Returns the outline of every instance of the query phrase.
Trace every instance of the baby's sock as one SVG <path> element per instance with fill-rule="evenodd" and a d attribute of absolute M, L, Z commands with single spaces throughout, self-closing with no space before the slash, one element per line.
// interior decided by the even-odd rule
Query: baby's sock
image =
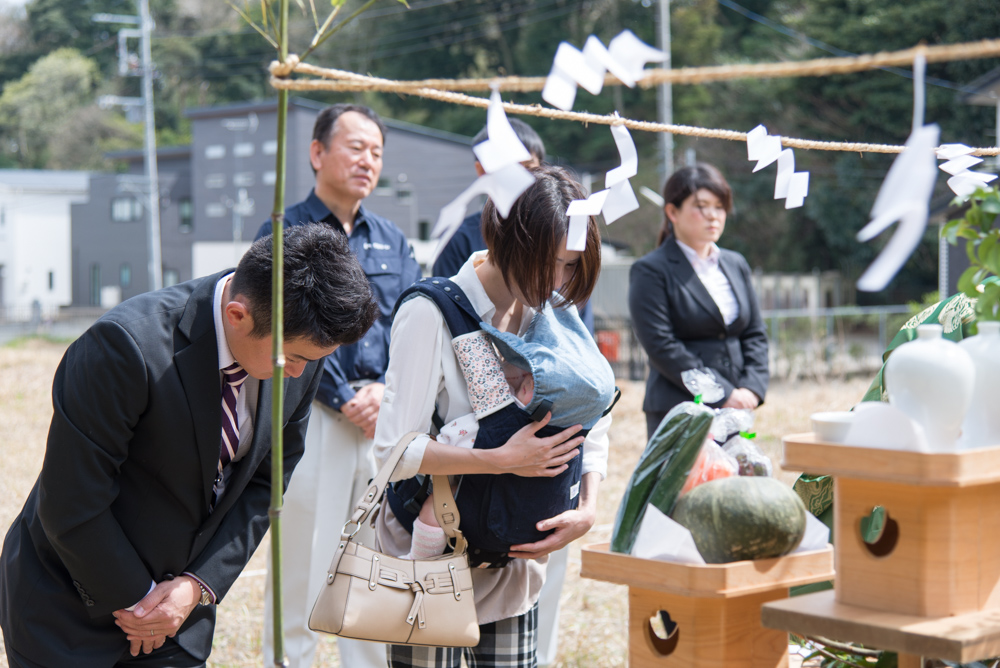
<path fill-rule="evenodd" d="M 410 553 L 404 558 L 415 559 L 423 559 L 443 554 L 446 543 L 446 537 L 442 527 L 428 525 L 418 518 L 414 521 Z"/>

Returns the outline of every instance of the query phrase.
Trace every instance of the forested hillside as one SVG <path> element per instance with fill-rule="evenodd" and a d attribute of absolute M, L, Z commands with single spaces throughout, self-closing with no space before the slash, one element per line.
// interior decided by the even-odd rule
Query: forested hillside
<path fill-rule="evenodd" d="M 96 107 L 99 94 L 138 95 L 138 79 L 118 76 L 116 26 L 90 21 L 95 12 L 135 14 L 133 0 L 30 0 L 23 11 L 7 9 L 0 26 L 0 167 L 107 169 L 106 150 L 141 145 L 141 127 L 128 123 L 121 113 Z M 384 0 L 309 56 L 311 62 L 397 79 L 546 74 L 560 39 L 581 46 L 591 32 L 606 42 L 625 27 L 655 45 L 657 5 L 646 0 L 413 0 L 409 8 Z M 674 67 L 791 60 L 902 49 L 921 43 L 944 44 L 1000 37 L 1000 2 L 985 0 L 672 0 L 672 57 Z M 858 244 L 853 237 L 863 224 L 892 157 L 796 150 L 797 168 L 811 171 L 811 192 L 803 208 L 787 212 L 772 198 L 774 167 L 753 176 L 743 143 L 676 137 L 676 163 L 683 164 L 686 148 L 721 167 L 736 188 L 736 208 L 723 241 L 769 272 L 837 269 L 855 278 L 877 252 L 877 245 Z M 736 81 L 674 88 L 674 123 L 745 131 L 763 122 L 772 134 L 826 140 L 902 144 L 910 130 L 913 85 L 907 68 L 832 77 Z M 156 23 L 152 52 L 159 74 L 155 91 L 159 145 L 181 144 L 189 140 L 184 108 L 272 97 L 265 68 L 275 51 L 223 1 L 150 0 Z M 981 146 L 995 144 L 995 108 L 964 105 L 957 99 L 962 86 L 1000 64 L 998 58 L 928 66 L 927 120 L 941 124 L 943 141 Z M 608 128 L 532 118 L 554 157 L 597 174 L 612 166 L 618 156 Z M 392 117 L 470 135 L 485 123 L 483 111 L 401 96 L 372 93 L 353 96 Z M 880 303 L 915 298 L 934 288 L 937 255 L 933 229 L 927 239 L 886 293 L 866 297 Z M 655 91 L 614 87 L 595 97 L 581 90 L 575 109 L 656 120 Z M 652 247 L 661 215 L 646 203 L 640 211 L 607 228 L 608 235 L 642 253 Z M 655 135 L 633 133 L 644 162 L 635 184 L 659 188 Z M 293 3 L 292 52 L 304 50 L 313 32 L 312 18 Z M 516 102 L 541 102 L 537 93 L 504 96 Z M 939 202 L 948 200 L 943 178 L 938 179 Z M 248 3 L 246 10 L 260 13 L 260 3 Z"/>

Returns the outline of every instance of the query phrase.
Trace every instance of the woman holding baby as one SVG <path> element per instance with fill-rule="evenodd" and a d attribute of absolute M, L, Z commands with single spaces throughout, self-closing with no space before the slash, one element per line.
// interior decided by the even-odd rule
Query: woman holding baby
<path fill-rule="evenodd" d="M 488 250 L 474 254 L 451 280 L 463 293 L 503 359 L 484 362 L 499 377 L 489 381 L 463 358 L 437 306 L 430 299 L 412 298 L 399 305 L 393 324 L 386 389 L 375 437 L 375 456 L 382 462 L 401 438 L 411 430 L 423 434 L 410 443 L 394 473 L 393 480 L 405 480 L 423 474 L 466 476 L 463 483 L 506 474 L 535 479 L 555 478 L 582 462 L 575 507 L 537 522 L 537 531 L 552 533 L 535 542 L 509 546 L 509 563 L 471 571 L 482 640 L 476 648 L 388 647 L 389 667 L 428 666 L 458 668 L 464 652 L 471 666 L 535 667 L 537 601 L 545 576 L 547 555 L 586 533 L 595 521 L 597 489 L 606 472 L 610 416 L 603 415 L 613 388 L 613 378 L 572 305 L 588 299 L 600 271 L 600 238 L 595 219 L 589 219 L 585 251 L 566 250 L 568 204 L 586 195 L 564 170 L 547 165 L 534 169 L 535 182 L 517 201 L 504 219 L 489 201 L 483 212 L 483 234 Z M 536 420 L 515 431 L 497 448 L 470 447 L 478 424 L 486 425 L 486 415 L 499 408 L 484 405 L 484 401 L 506 407 L 515 402 Z M 385 503 L 376 528 L 382 550 L 401 555 L 411 551 L 411 534 Z M 543 404 L 550 386 L 572 387 L 587 382 L 595 391 L 574 393 L 588 400 L 568 399 L 562 394 Z M 417 531 L 441 531 L 427 515 L 414 521 L 413 550 L 417 550 Z M 544 438 L 538 432 L 551 423 L 566 428 Z M 432 417 L 436 412 L 445 425 L 432 437 Z M 494 382 L 488 393 L 476 384 Z M 590 375 L 581 366 L 595 367 Z"/>

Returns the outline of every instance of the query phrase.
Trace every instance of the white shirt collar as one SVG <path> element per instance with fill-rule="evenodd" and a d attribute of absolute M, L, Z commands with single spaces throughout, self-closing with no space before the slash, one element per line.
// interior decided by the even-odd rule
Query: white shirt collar
<path fill-rule="evenodd" d="M 675 238 L 678 245 L 691 264 L 701 263 L 718 264 L 721 252 L 717 244 L 712 243 L 707 257 L 703 258 L 699 257 L 697 251 L 679 240 Z"/>
<path fill-rule="evenodd" d="M 219 366 L 220 371 L 236 362 L 226 338 L 223 322 L 222 301 L 224 290 L 231 279 L 233 274 L 228 274 L 220 278 L 216 285 L 214 294 L 213 305 L 213 312 L 217 343 Z"/>
<path fill-rule="evenodd" d="M 475 270 L 478 265 L 488 257 L 488 251 L 483 250 L 472 254 L 456 275 L 452 279 L 465 293 L 474 309 L 483 322 L 491 323 L 496 312 L 496 308 L 486 292 Z M 528 307 L 524 307 L 518 333 L 523 332 L 535 314 L 535 309 Z"/>

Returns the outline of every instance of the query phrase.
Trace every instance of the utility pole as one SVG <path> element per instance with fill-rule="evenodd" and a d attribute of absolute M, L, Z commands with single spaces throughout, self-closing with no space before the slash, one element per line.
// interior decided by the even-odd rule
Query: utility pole
<path fill-rule="evenodd" d="M 107 14 L 96 14 L 91 19 L 96 22 L 138 24 L 139 30 L 124 29 L 119 31 L 119 74 L 134 76 L 135 68 L 131 65 L 126 43 L 128 37 L 138 37 L 140 41 L 140 68 L 142 98 L 123 98 L 115 96 L 103 96 L 98 102 L 102 108 L 118 104 L 129 110 L 141 106 L 143 110 L 144 134 L 144 163 L 146 182 L 146 196 L 148 251 L 148 282 L 150 291 L 162 288 L 162 267 L 158 175 L 156 152 L 153 92 L 153 66 L 151 54 L 151 34 L 154 24 L 149 11 L 148 0 L 137 0 L 139 16 Z"/>
<path fill-rule="evenodd" d="M 658 0 L 659 49 L 665 53 L 665 59 L 663 65 L 665 69 L 671 69 L 670 0 Z M 659 85 L 657 89 L 659 123 L 672 125 L 672 85 L 668 82 Z M 664 132 L 660 134 L 662 158 L 661 166 L 662 172 L 661 182 L 666 180 L 674 171 L 673 152 L 673 133 Z"/>

